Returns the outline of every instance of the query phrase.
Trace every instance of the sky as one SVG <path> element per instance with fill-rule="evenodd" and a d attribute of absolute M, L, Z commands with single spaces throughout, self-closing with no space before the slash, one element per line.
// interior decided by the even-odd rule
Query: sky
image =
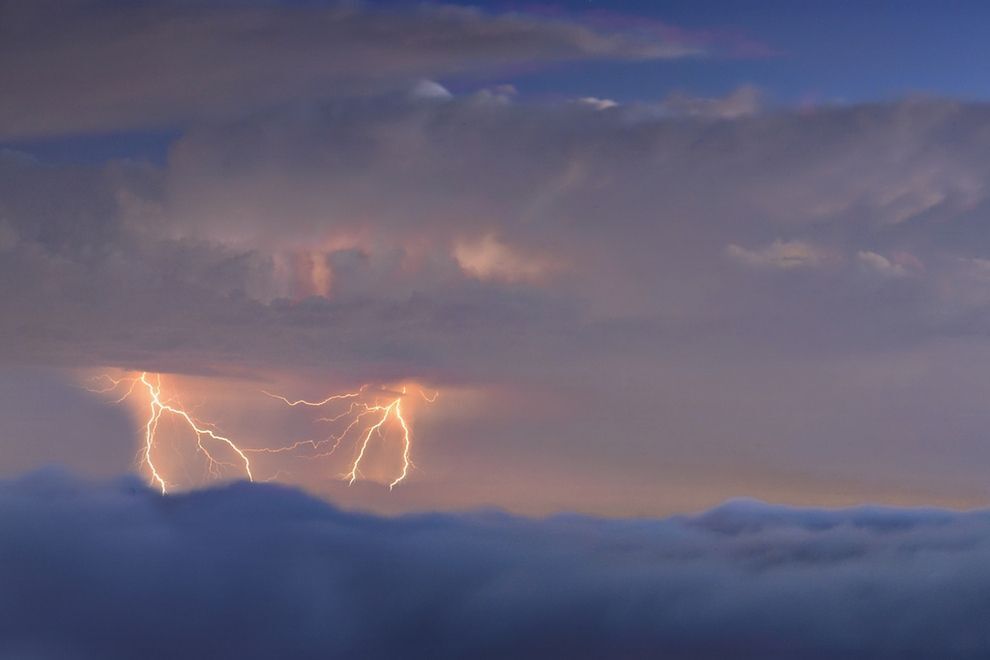
<path fill-rule="evenodd" d="M 988 601 L 990 370 L 990 94 L 980 62 L 988 60 L 986 4 L 977 2 L 591 1 L 400 2 L 393 0 L 0 0 L 0 657 L 30 660 L 109 660 L 139 658 L 780 658 L 986 658 Z"/>
<path fill-rule="evenodd" d="M 982 3 L 880 2 L 509 2 L 427 4 L 398 2 L 13 2 L 0 2 L 0 475 L 11 477 L 53 464 L 92 479 L 133 473 L 152 487 L 174 492 L 246 478 L 290 484 L 347 509 L 388 513 L 494 508 L 527 515 L 659 516 L 701 510 L 740 495 L 791 505 L 933 505 L 966 509 L 988 502 L 986 422 L 990 235 L 981 223 L 986 211 L 990 106 L 978 62 L 986 58 Z"/>

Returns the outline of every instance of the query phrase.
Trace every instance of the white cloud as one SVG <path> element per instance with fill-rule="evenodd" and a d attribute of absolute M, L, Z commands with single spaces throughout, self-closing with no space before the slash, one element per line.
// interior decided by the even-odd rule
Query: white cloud
<path fill-rule="evenodd" d="M 899 278 L 908 275 L 908 270 L 903 266 L 893 262 L 887 258 L 875 252 L 869 251 L 859 251 L 857 254 L 857 259 L 860 264 L 867 269 L 883 277 Z"/>
<path fill-rule="evenodd" d="M 414 85 L 410 93 L 414 98 L 418 98 L 430 100 L 449 100 L 454 96 L 444 86 L 434 81 L 428 80 L 421 80 Z"/>
<path fill-rule="evenodd" d="M 817 268 L 836 261 L 836 256 L 828 250 L 803 241 L 790 241 L 776 240 L 772 243 L 762 247 L 748 249 L 732 243 L 725 249 L 728 256 L 744 265 L 755 268 L 761 268 L 787 270 L 794 269 Z"/>
<path fill-rule="evenodd" d="M 594 97 L 593 95 L 588 97 L 584 97 L 577 100 L 578 103 L 592 108 L 596 110 L 606 110 L 612 108 L 618 107 L 619 104 L 615 101 L 611 99 Z"/>

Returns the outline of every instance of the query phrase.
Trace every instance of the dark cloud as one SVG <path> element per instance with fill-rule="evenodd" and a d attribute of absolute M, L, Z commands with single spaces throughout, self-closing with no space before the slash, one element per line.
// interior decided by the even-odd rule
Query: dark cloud
<path fill-rule="evenodd" d="M 295 6 L 260 3 L 188 2 L 122 3 L 111 0 L 63 3 L 8 0 L 0 4 L 0 86 L 5 90 L 0 109 L 0 140 L 181 123 L 190 119 L 241 114 L 246 109 L 392 88 L 418 77 L 470 72 L 514 65 L 592 59 L 639 59 L 674 58 L 701 54 L 704 48 L 680 37 L 620 29 L 597 29 L 572 20 L 515 13 L 494 15 L 473 9 L 424 3 L 400 9 L 386 9 L 358 3 L 301 3 Z"/>
<path fill-rule="evenodd" d="M 661 520 L 611 520 L 566 516 L 533 521 L 496 513 L 415 515 L 391 519 L 344 512 L 290 489 L 245 484 L 163 498 L 131 480 L 96 486 L 59 473 L 43 472 L 0 484 L 0 652 L 6 657 L 87 659 L 200 657 L 385 658 L 499 657 L 846 658 L 978 658 L 990 652 L 986 629 L 990 519 L 985 513 L 869 508 L 842 510 L 790 509 L 735 501 L 702 515 Z"/>

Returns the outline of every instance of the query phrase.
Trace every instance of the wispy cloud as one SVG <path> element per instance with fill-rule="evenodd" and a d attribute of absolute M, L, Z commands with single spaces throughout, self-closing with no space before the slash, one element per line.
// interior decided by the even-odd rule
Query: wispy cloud
<path fill-rule="evenodd" d="M 747 266 L 758 268 L 764 268 L 785 270 L 820 267 L 829 263 L 837 261 L 837 256 L 827 250 L 803 241 L 787 241 L 777 240 L 769 245 L 757 248 L 746 248 L 731 243 L 726 250 L 728 256 Z"/>
<path fill-rule="evenodd" d="M 176 124 L 193 119 L 225 117 L 290 102 L 308 101 L 394 89 L 420 77 L 494 70 L 511 65 L 602 59 L 668 59 L 702 55 L 707 47 L 675 35 L 645 34 L 623 27 L 595 27 L 576 20 L 519 13 L 492 14 L 476 9 L 425 3 L 413 7 L 385 9 L 351 2 L 281 6 L 271 3 L 198 3 L 170 2 L 124 6 L 116 2 L 26 3 L 10 0 L 0 4 L 0 86 L 5 92 L 0 111 L 0 140 Z"/>

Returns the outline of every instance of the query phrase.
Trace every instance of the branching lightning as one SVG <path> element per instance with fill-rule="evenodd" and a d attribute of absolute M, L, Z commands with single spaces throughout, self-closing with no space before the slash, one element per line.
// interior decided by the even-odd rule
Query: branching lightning
<path fill-rule="evenodd" d="M 284 446 L 253 448 L 240 446 L 227 436 L 221 434 L 211 425 L 198 420 L 174 397 L 164 395 L 161 375 L 142 372 L 137 376 L 114 378 L 108 375 L 98 376 L 107 384 L 90 392 L 120 394 L 113 402 L 120 403 L 143 390 L 147 396 L 148 405 L 141 447 L 138 455 L 139 465 L 147 469 L 151 482 L 167 494 L 171 485 L 154 459 L 159 442 L 159 423 L 165 414 L 175 418 L 194 435 L 197 451 L 205 457 L 209 474 L 216 478 L 221 477 L 224 468 L 237 469 L 249 480 L 255 480 L 248 454 L 289 454 L 308 449 L 307 459 L 332 456 L 347 438 L 356 434 L 355 453 L 347 471 L 339 476 L 350 485 L 362 477 L 361 467 L 374 435 L 385 440 L 388 430 L 396 431 L 400 442 L 400 467 L 395 476 L 387 485 L 390 490 L 403 481 L 414 466 L 411 457 L 413 433 L 401 406 L 408 388 L 397 391 L 384 388 L 372 389 L 366 384 L 355 391 L 329 395 L 322 400 L 292 399 L 263 390 L 264 395 L 281 401 L 290 407 L 321 408 L 349 400 L 347 408 L 330 416 L 319 417 L 314 421 L 333 424 L 346 422 L 340 432 L 319 440 L 300 440 Z M 225 449 L 236 458 L 234 463 L 222 460 L 216 454 L 217 448 Z M 437 400 L 439 392 L 428 395 L 421 389 L 417 389 L 423 400 L 431 404 Z M 263 481 L 275 480 L 280 472 Z"/>
<path fill-rule="evenodd" d="M 122 402 L 133 394 L 135 387 L 140 383 L 147 392 L 149 401 L 149 414 L 144 426 L 144 441 L 140 456 L 140 463 L 148 468 L 153 483 L 159 487 L 164 495 L 168 489 L 168 483 L 155 464 L 154 451 L 158 436 L 158 427 L 163 414 L 168 413 L 186 424 L 195 435 L 197 450 L 204 455 L 211 475 L 220 476 L 220 467 L 233 465 L 217 459 L 204 442 L 207 438 L 227 447 L 242 460 L 244 473 L 249 480 L 254 480 L 249 459 L 243 450 L 229 438 L 219 434 L 194 418 L 175 401 L 162 398 L 161 374 L 150 375 L 143 371 L 138 377 L 115 379 L 107 375 L 100 376 L 110 383 L 107 387 L 91 391 L 100 392 L 112 392 L 118 390 L 123 384 L 128 383 L 128 387 L 116 402 Z"/>
<path fill-rule="evenodd" d="M 268 396 L 282 401 L 292 407 L 301 406 L 320 407 L 337 400 L 359 397 L 368 387 L 363 385 L 358 391 L 340 394 L 331 395 L 321 401 L 296 400 L 292 401 L 281 395 L 274 394 L 262 389 L 262 393 Z"/>
<path fill-rule="evenodd" d="M 352 402 L 347 409 L 331 417 L 321 417 L 316 420 L 333 423 L 352 416 L 351 420 L 338 435 L 333 435 L 323 440 L 304 440 L 282 447 L 260 449 L 255 451 L 270 453 L 290 452 L 306 446 L 318 450 L 332 442 L 330 449 L 315 455 L 328 456 L 334 453 L 352 430 L 359 425 L 362 419 L 370 415 L 376 420 L 361 431 L 356 453 L 348 471 L 341 476 L 351 485 L 361 476 L 361 465 L 373 435 L 384 436 L 384 428 L 391 419 L 401 430 L 401 467 L 397 475 L 387 486 L 391 489 L 404 480 L 413 466 L 411 459 L 412 431 L 402 411 L 402 399 L 407 395 L 407 388 L 403 387 L 399 393 L 382 390 L 379 394 L 390 395 L 384 404 L 377 398 L 374 403 Z M 362 386 L 358 391 L 333 395 L 319 401 L 311 401 L 302 399 L 293 401 L 283 396 L 264 391 L 266 395 L 280 400 L 291 406 L 323 407 L 335 401 L 365 396 L 369 386 Z M 429 398 L 421 389 L 420 393 L 425 400 L 432 403 L 436 400 L 438 393 Z"/>

